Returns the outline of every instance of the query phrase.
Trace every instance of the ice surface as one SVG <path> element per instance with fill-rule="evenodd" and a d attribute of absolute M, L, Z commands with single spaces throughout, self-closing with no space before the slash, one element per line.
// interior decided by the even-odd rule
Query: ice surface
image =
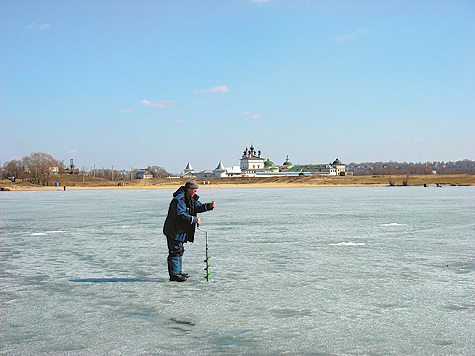
<path fill-rule="evenodd" d="M 366 244 L 367 243 L 363 243 L 345 242 L 338 242 L 340 243 L 330 244 L 328 245 L 333 246 L 365 246 Z"/>
<path fill-rule="evenodd" d="M 0 302 L 0 354 L 36 355 L 40 354 L 97 355 L 101 354 L 192 355 L 326 355 L 475 355 L 474 338 L 474 220 L 475 189 L 471 187 L 450 187 L 432 190 L 413 187 L 398 190 L 376 188 L 200 189 L 202 202 L 216 201 L 216 210 L 201 215 L 202 225 L 208 232 L 212 282 L 204 280 L 205 235 L 197 230 L 195 243 L 185 245 L 184 270 L 192 275 L 185 283 L 168 282 L 166 266 L 167 247 L 161 231 L 173 190 L 116 191 L 4 192 L 0 193 L 0 279 L 2 284 Z"/>

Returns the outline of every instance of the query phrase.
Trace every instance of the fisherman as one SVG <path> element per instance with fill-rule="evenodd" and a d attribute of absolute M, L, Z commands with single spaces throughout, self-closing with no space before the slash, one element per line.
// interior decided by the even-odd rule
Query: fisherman
<path fill-rule="evenodd" d="M 182 271 L 182 257 L 185 250 L 183 244 L 187 242 L 194 242 L 195 227 L 200 224 L 200 219 L 196 214 L 215 209 L 215 203 L 200 203 L 199 197 L 196 193 L 199 187 L 197 183 L 193 180 L 189 180 L 175 192 L 169 206 L 168 214 L 163 227 L 163 233 L 166 234 L 169 253 L 168 258 L 168 270 L 171 281 L 184 282 L 190 275 Z"/>

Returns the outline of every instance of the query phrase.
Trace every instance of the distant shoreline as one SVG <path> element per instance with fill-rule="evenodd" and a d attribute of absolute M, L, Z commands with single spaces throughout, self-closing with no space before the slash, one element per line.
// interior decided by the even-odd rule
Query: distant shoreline
<path fill-rule="evenodd" d="M 251 177 L 205 178 L 193 178 L 200 184 L 200 188 L 208 189 L 219 188 L 278 188 L 301 187 L 356 187 L 413 186 L 475 186 L 475 175 L 424 175 L 402 176 L 381 176 L 305 176 L 283 177 Z M 116 190 L 151 189 L 176 189 L 191 178 L 163 178 L 114 182 L 98 178 L 66 175 L 51 178 L 52 184 L 48 186 L 40 186 L 27 183 L 13 183 L 9 181 L 0 181 L 0 189 L 6 191 L 53 191 L 70 190 Z M 59 186 L 54 186 L 55 182 L 59 182 Z"/>

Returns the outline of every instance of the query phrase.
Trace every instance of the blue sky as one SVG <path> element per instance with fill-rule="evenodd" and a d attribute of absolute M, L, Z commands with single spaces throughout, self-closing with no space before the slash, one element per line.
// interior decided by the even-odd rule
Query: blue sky
<path fill-rule="evenodd" d="M 283 0 L 83 1 L 1 0 L 0 5 L 0 159 L 2 163 L 36 152 L 46 152 L 67 164 L 72 157 L 78 167 L 112 167 L 119 169 L 159 165 L 171 172 L 181 172 L 189 161 L 196 170 L 214 169 L 221 160 L 226 167 L 237 165 L 244 149 L 251 143 L 277 164 L 282 164 L 288 154 L 293 163 L 327 163 L 337 158 L 346 163 L 370 161 L 419 161 L 475 159 L 474 131 L 474 65 L 475 1 L 393 1 Z"/>

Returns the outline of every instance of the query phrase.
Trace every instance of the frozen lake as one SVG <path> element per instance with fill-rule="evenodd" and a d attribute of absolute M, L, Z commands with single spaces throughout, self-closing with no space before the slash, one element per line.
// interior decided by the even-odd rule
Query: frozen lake
<path fill-rule="evenodd" d="M 204 268 L 205 246 L 203 233 L 197 231 L 195 244 L 185 244 L 184 271 L 192 275 L 185 283 L 168 282 L 166 240 L 161 231 L 173 190 L 140 190 L 25 192 L 0 192 L 0 354 L 5 355 L 121 355 L 407 355 L 475 355 L 474 295 L 475 289 L 475 187 L 424 187 L 346 188 L 327 187 L 322 188 L 278 188 L 202 189 L 198 191 L 202 202 L 216 201 L 216 210 L 201 214 L 203 228 L 208 231 L 212 281 L 206 283 Z"/>

